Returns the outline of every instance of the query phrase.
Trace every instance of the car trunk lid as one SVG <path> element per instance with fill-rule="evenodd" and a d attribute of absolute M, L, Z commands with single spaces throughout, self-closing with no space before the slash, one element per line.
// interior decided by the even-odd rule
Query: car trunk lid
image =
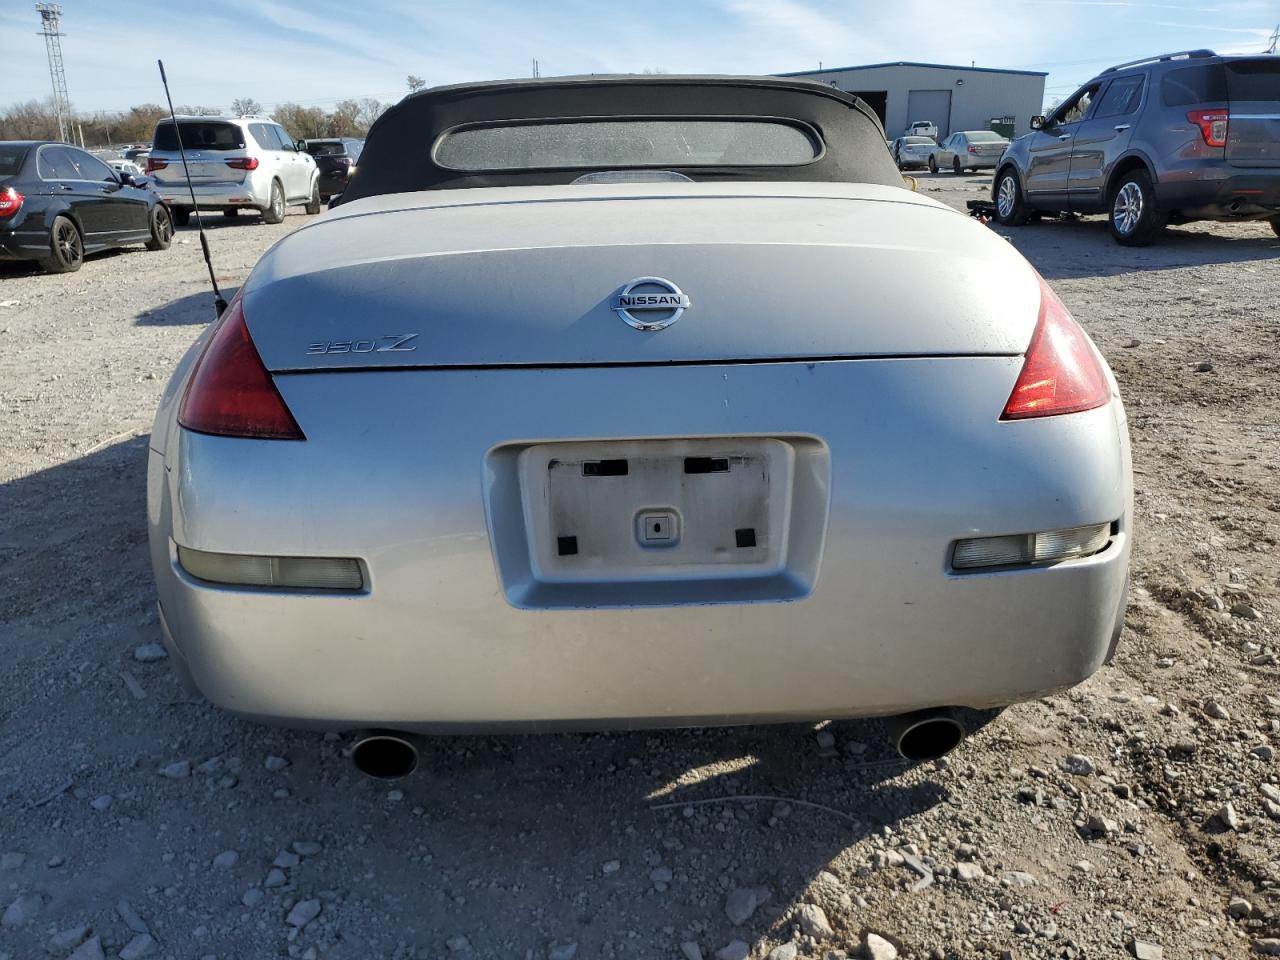
<path fill-rule="evenodd" d="M 250 330 L 267 367 L 274 371 L 346 368 L 624 365 L 908 356 L 1021 354 L 1029 341 L 1040 301 L 1034 275 L 1004 240 L 946 207 L 897 188 L 816 185 L 636 184 L 620 187 L 503 188 L 370 198 L 290 235 L 265 256 L 245 286 L 244 307 Z M 662 277 L 678 290 L 642 284 L 638 292 L 676 298 L 670 307 L 628 310 L 631 319 L 669 320 L 684 295 L 689 304 L 677 321 L 653 330 L 636 329 L 617 301 L 631 280 Z"/>
<path fill-rule="evenodd" d="M 1246 60 L 1228 61 L 1225 66 L 1227 89 L 1230 99 L 1230 116 L 1225 157 L 1233 167 L 1280 167 L 1280 61 L 1275 58 L 1256 58 Z"/>

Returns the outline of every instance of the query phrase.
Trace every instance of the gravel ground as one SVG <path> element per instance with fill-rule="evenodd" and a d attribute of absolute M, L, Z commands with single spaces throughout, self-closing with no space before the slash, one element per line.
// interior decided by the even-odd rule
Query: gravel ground
<path fill-rule="evenodd" d="M 146 433 L 166 376 L 211 313 L 193 230 L 166 253 L 129 252 L 91 259 L 78 274 L 56 277 L 0 265 L 0 657 L 0 958 L 498 958 L 1004 958 L 1231 958 L 1280 952 L 1280 690 L 1276 633 L 1280 620 L 1280 319 L 1280 243 L 1265 225 L 1181 227 L 1147 250 L 1113 246 L 1100 218 L 1029 225 L 1007 234 L 1052 283 L 1111 360 L 1127 397 L 1135 448 L 1137 533 L 1126 635 L 1117 662 L 1068 694 L 1007 709 L 946 761 L 908 769 L 891 758 L 876 723 L 586 735 L 435 738 L 417 776 L 390 786 L 359 777 L 344 758 L 345 738 L 256 727 L 184 698 L 161 655 L 143 528 Z M 217 223 L 210 233 L 220 278 L 234 290 L 265 247 L 308 219 L 292 213 L 281 226 Z M 988 189 L 985 178 L 921 177 L 920 189 L 958 206 Z"/>

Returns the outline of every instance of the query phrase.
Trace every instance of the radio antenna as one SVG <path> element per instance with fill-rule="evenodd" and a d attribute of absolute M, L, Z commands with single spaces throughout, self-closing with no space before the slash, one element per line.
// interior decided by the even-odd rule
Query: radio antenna
<path fill-rule="evenodd" d="M 203 225 L 202 218 L 196 200 L 186 158 L 181 129 L 178 125 L 162 59 L 157 61 L 177 141 L 185 177 L 196 219 L 200 243 L 213 291 L 216 316 L 220 317 L 228 306 L 219 289 L 212 264 L 210 251 Z"/>

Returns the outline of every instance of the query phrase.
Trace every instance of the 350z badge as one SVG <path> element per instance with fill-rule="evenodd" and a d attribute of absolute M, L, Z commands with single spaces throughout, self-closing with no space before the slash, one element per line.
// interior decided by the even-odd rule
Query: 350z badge
<path fill-rule="evenodd" d="M 385 335 L 377 339 L 365 339 L 334 341 L 323 341 L 310 343 L 306 352 L 310 355 L 355 353 L 364 354 L 379 352 L 406 352 L 416 350 L 416 344 L 411 344 L 419 335 L 414 333 L 406 335 Z"/>

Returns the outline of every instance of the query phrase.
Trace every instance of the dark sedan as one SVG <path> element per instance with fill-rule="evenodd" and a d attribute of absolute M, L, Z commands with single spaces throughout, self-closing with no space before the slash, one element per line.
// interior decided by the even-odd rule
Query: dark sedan
<path fill-rule="evenodd" d="M 327 202 L 329 198 L 343 193 L 355 169 L 364 144 L 363 140 L 351 138 L 306 139 L 306 150 L 315 160 L 320 173 L 319 188 L 322 201 Z"/>
<path fill-rule="evenodd" d="M 145 244 L 148 250 L 168 249 L 174 232 L 171 214 L 145 180 L 119 173 L 85 151 L 63 143 L 36 141 L 1 141 L 0 146 L 0 260 L 35 260 L 48 272 L 60 273 L 78 270 L 86 254 L 132 244 Z"/>

